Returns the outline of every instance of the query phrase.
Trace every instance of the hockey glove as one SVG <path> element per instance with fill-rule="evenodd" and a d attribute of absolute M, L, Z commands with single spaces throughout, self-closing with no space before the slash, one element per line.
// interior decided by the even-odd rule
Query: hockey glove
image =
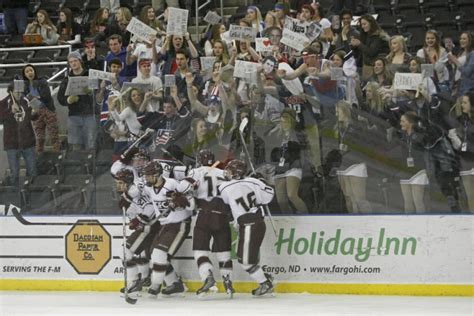
<path fill-rule="evenodd" d="M 173 208 L 184 208 L 188 206 L 190 206 L 190 204 L 185 194 L 184 194 L 180 192 L 174 192 L 171 194 L 170 201 L 170 206 Z"/>
<path fill-rule="evenodd" d="M 120 161 L 124 163 L 125 164 L 130 164 L 131 161 L 134 155 L 139 152 L 139 148 L 135 146 L 130 148 L 124 151 L 120 157 Z"/>
<path fill-rule="evenodd" d="M 131 203 L 131 199 L 126 193 L 122 194 L 120 199 L 119 201 L 119 205 L 120 209 L 124 209 L 122 208 L 128 209 L 130 207 Z"/>
<path fill-rule="evenodd" d="M 138 217 L 134 217 L 136 218 L 132 219 L 128 225 L 128 228 L 130 228 L 130 230 L 133 230 L 141 232 L 145 230 L 145 225 L 143 222 L 142 223 Z"/>

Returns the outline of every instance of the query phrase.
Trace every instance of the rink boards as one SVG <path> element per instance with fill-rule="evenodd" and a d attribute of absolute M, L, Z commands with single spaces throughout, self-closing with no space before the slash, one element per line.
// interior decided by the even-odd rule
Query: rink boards
<path fill-rule="evenodd" d="M 421 215 L 417 216 L 274 216 L 276 233 L 267 220 L 267 230 L 261 253 L 261 264 L 265 271 L 273 274 L 278 283 L 277 292 L 301 292 L 335 294 L 431 295 L 447 295 L 472 296 L 474 292 L 473 279 L 473 215 Z M 120 257 L 122 250 L 122 229 L 120 217 L 25 217 L 27 221 L 22 223 L 12 216 L 0 217 L 0 290 L 76 290 L 115 291 L 121 287 L 123 274 Z M 191 237 L 188 237 L 172 263 L 192 291 L 201 285 L 191 249 Z M 237 291 L 249 292 L 255 285 L 234 259 L 234 281 Z M 234 237 L 233 246 L 234 250 L 238 240 Z M 217 268 L 216 279 L 220 279 Z M 210 257 L 216 265 L 215 257 Z"/>

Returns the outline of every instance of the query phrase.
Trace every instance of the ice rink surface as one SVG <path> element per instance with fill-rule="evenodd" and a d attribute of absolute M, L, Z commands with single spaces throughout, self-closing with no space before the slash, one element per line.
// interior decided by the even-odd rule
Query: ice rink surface
<path fill-rule="evenodd" d="M 423 316 L 430 315 L 474 315 L 474 300 L 469 297 L 423 297 L 389 296 L 325 295 L 301 294 L 276 294 L 275 297 L 254 298 L 250 295 L 237 293 L 231 301 L 223 294 L 215 294 L 202 299 L 190 292 L 184 297 L 163 298 L 151 299 L 145 294 L 140 298 L 136 305 L 129 305 L 117 293 L 77 292 L 0 292 L 0 316 L 20 315 L 24 316 L 31 315 L 66 316 L 70 315 L 99 316 L 143 315 L 166 316 L 186 315 L 191 316 L 197 315 L 216 316 L 245 315 L 290 315 L 294 316 L 305 315 L 415 315 Z"/>

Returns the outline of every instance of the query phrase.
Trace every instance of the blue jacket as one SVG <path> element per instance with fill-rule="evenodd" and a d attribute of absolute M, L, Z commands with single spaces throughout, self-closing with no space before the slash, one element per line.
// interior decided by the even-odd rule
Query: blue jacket
<path fill-rule="evenodd" d="M 458 69 L 461 73 L 460 84 L 458 94 L 458 96 L 461 96 L 467 92 L 474 89 L 474 52 L 471 51 L 467 56 L 466 59 L 466 63 Z"/>

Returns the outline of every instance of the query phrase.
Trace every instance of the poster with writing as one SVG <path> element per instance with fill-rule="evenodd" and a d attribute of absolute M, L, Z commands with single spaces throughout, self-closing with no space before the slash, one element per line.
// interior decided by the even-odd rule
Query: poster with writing
<path fill-rule="evenodd" d="M 256 47 L 256 51 L 259 52 L 272 52 L 273 46 L 268 38 L 257 38 L 255 39 Z"/>
<path fill-rule="evenodd" d="M 303 34 L 294 32 L 287 29 L 283 30 L 282 38 L 280 42 L 281 43 L 290 47 L 300 52 L 301 51 L 310 43 L 310 40 L 304 35 Z"/>
<path fill-rule="evenodd" d="M 157 30 L 149 26 L 137 19 L 137 18 L 133 17 L 129 24 L 127 26 L 126 30 L 133 34 L 134 38 L 145 41 L 149 43 L 153 43 L 152 42 L 153 37 L 157 35 Z"/>
<path fill-rule="evenodd" d="M 218 24 L 221 20 L 221 18 L 216 12 L 212 11 L 208 11 L 205 17 L 204 16 L 204 21 L 212 25 Z"/>
<path fill-rule="evenodd" d="M 133 88 L 139 89 L 145 92 L 153 91 L 152 85 L 150 84 L 144 83 L 140 83 L 124 82 L 122 86 L 121 93 L 124 94 L 128 92 L 132 89 L 135 89 Z"/>
<path fill-rule="evenodd" d="M 176 85 L 176 82 L 175 75 L 165 75 L 164 78 L 164 86 L 167 87 L 172 87 Z"/>
<path fill-rule="evenodd" d="M 85 76 L 77 76 L 73 77 L 69 77 L 68 83 L 65 94 L 67 96 L 77 95 L 76 96 L 88 94 L 89 90 L 89 77 Z"/>
<path fill-rule="evenodd" d="M 216 58 L 216 57 L 211 56 L 209 57 L 202 57 L 200 58 L 201 64 L 201 70 L 205 72 L 208 71 L 212 71 Z"/>
<path fill-rule="evenodd" d="M 255 40 L 256 34 L 253 28 L 251 27 L 245 27 L 237 25 L 230 25 L 229 34 L 230 41 L 231 40 L 247 41 L 254 42 Z"/>
<path fill-rule="evenodd" d="M 98 70 L 94 69 L 89 69 L 89 79 L 96 79 L 105 80 L 110 82 L 115 78 L 115 74 L 108 72 Z"/>
<path fill-rule="evenodd" d="M 185 35 L 187 32 L 188 18 L 189 12 L 188 10 L 170 7 L 168 9 L 168 14 L 169 14 L 168 18 L 167 31 L 166 29 L 167 35 Z"/>
<path fill-rule="evenodd" d="M 251 83 L 256 83 L 257 77 L 257 63 L 243 61 L 241 60 L 236 60 L 234 70 L 234 77 L 243 79 L 248 82 Z"/>
<path fill-rule="evenodd" d="M 314 41 L 318 37 L 322 31 L 322 27 L 319 23 L 315 22 L 301 22 L 300 20 L 292 18 L 287 16 L 285 19 L 284 29 L 291 31 L 296 33 L 303 34 L 308 38 L 310 42 Z"/>
<path fill-rule="evenodd" d="M 315 40 L 320 35 L 322 31 L 322 27 L 319 23 L 313 22 L 307 26 L 305 34 L 306 36 L 310 41 L 311 42 Z"/>
<path fill-rule="evenodd" d="M 394 89 L 403 90 L 417 90 L 419 86 L 422 82 L 422 75 L 418 73 L 404 73 L 396 72 L 394 78 L 393 83 L 393 87 Z"/>

